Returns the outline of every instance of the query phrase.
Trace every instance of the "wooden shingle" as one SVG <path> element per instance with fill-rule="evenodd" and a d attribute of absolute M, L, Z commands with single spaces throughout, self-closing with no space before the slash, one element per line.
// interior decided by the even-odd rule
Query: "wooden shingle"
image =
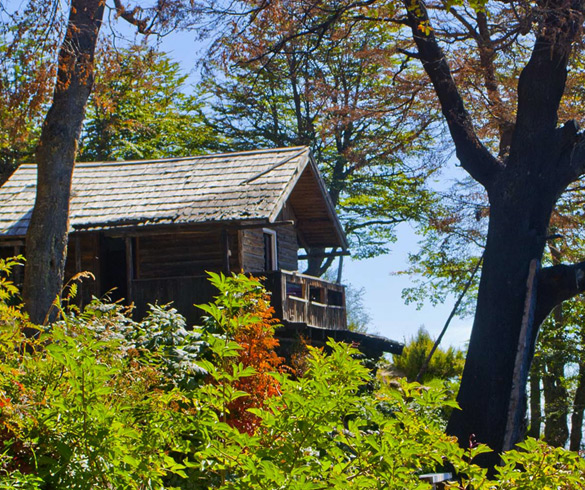
<path fill-rule="evenodd" d="M 270 222 L 275 220 L 287 201 L 297 202 L 299 221 L 319 223 L 319 235 L 304 237 L 309 246 L 347 246 L 342 229 L 308 148 L 296 147 L 235 153 L 144 161 L 78 163 L 74 169 L 70 210 L 70 231 L 114 228 L 126 226 L 142 226 L 182 224 L 224 221 L 256 220 Z M 22 165 L 0 189 L 0 237 L 21 237 L 25 235 L 34 204 L 36 189 L 36 165 Z M 306 193 L 310 193 L 311 208 L 303 209 Z"/>

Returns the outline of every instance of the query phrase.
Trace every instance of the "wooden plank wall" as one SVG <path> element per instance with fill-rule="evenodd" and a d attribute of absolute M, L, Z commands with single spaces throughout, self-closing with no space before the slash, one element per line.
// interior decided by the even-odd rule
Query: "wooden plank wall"
<path fill-rule="evenodd" d="M 224 249 L 222 241 L 222 231 L 220 227 L 198 231 L 184 231 L 166 234 L 146 235 L 137 236 L 135 253 L 136 257 L 136 279 L 148 279 L 172 277 L 198 276 L 205 274 L 205 271 L 219 271 L 223 269 L 224 259 Z M 239 271 L 238 236 L 236 232 L 229 232 L 230 260 L 230 270 Z"/>
<path fill-rule="evenodd" d="M 155 304 L 166 304 L 172 302 L 172 307 L 176 308 L 186 319 L 189 326 L 197 324 L 203 312 L 194 305 L 211 302 L 217 291 L 208 280 L 207 275 L 197 277 L 179 277 L 163 279 L 145 279 L 133 281 L 133 294 L 136 308 L 133 314 L 134 318 L 143 319 L 148 310 L 147 304 Z"/>
<path fill-rule="evenodd" d="M 263 229 L 257 229 L 241 230 L 241 234 L 243 269 L 246 272 L 259 272 L 264 271 L 264 248 Z M 275 228 L 277 239 L 278 268 L 295 272 L 298 268 L 298 245 L 296 231 L 292 226 L 282 226 Z"/>
<path fill-rule="evenodd" d="M 85 233 L 76 233 L 70 234 L 68 243 L 66 264 L 65 269 L 65 283 L 78 272 L 90 272 L 95 275 L 95 280 L 89 279 L 83 279 L 78 287 L 79 294 L 77 294 L 82 305 L 88 304 L 91 300 L 92 296 L 101 297 L 100 266 L 100 236 L 98 232 L 87 232 Z"/>
<path fill-rule="evenodd" d="M 284 226 L 277 229 L 277 240 L 279 269 L 291 271 L 295 271 L 298 270 L 298 253 L 299 245 L 298 245 L 296 229 L 291 226 Z"/>

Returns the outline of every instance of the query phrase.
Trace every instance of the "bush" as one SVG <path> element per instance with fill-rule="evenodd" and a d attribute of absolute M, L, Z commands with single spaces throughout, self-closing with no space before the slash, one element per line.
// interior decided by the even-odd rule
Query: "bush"
<path fill-rule="evenodd" d="M 578 488 L 585 474 L 584 463 L 579 456 L 530 439 L 505 455 L 496 480 L 488 480 L 485 470 L 472 463 L 475 456 L 488 449 L 482 446 L 465 450 L 442 432 L 441 410 L 453 404 L 445 390 L 402 381 L 394 386 L 379 385 L 374 391 L 362 388 L 372 380 L 370 371 L 357 360 L 357 351 L 346 345 L 329 342 L 329 353 L 309 347 L 303 376 L 291 377 L 274 353 L 274 323 L 265 292 L 253 277 L 212 275 L 212 280 L 220 291 L 214 303 L 203 307 L 208 316 L 203 326 L 188 331 L 181 316 L 170 307 L 154 306 L 145 321 L 137 323 L 126 317 L 119 306 L 94 302 L 83 313 L 73 308 L 35 340 L 27 339 L 22 332 L 32 327 L 18 306 L 8 306 L 18 293 L 5 276 L 0 283 L 0 488 L 37 489 L 276 489 L 430 489 L 430 485 L 419 480 L 420 473 L 440 471 L 449 463 L 460 472 L 460 480 L 449 485 L 455 489 L 511 489 Z M 0 269 L 7 273 L 12 263 L 0 261 Z"/>

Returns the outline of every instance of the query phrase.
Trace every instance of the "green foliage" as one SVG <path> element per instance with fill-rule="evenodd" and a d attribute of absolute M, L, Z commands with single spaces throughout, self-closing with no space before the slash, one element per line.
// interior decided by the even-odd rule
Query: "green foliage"
<path fill-rule="evenodd" d="M 421 369 L 434 344 L 434 341 L 422 326 L 418 331 L 416 336 L 409 341 L 405 346 L 401 355 L 393 355 L 393 366 L 410 381 L 415 380 Z M 464 353 L 460 350 L 450 347 L 446 350 L 439 348 L 435 351 L 427 369 L 421 381 L 424 383 L 436 378 L 444 380 L 460 376 L 462 372 L 464 363 Z"/>
<path fill-rule="evenodd" d="M 202 124 L 201 107 L 195 97 L 187 95 L 186 76 L 182 74 L 179 64 L 170 60 L 168 56 L 144 45 L 136 45 L 126 49 L 119 49 L 105 45 L 99 51 L 95 89 L 89 101 L 81 144 L 79 160 L 84 161 L 125 160 L 174 157 L 192 155 L 214 146 L 217 134 Z"/>
<path fill-rule="evenodd" d="M 95 302 L 83 311 L 61 312 L 61 320 L 32 340 L 22 336 L 23 328 L 30 326 L 17 307 L 8 307 L 2 302 L 16 292 L 8 280 L 0 281 L 0 361 L 0 489 L 202 489 L 382 489 L 389 488 L 430 489 L 430 484 L 418 480 L 420 473 L 442 471 L 447 462 L 460 471 L 462 477 L 448 488 L 458 489 L 577 488 L 585 473 L 585 462 L 577 455 L 530 439 L 505 455 L 496 480 L 491 480 L 472 460 L 488 448 L 462 449 L 442 431 L 441 410 L 456 407 L 445 389 L 425 387 L 404 381 L 366 390 L 372 376 L 350 346 L 329 342 L 327 352 L 310 347 L 305 374 L 297 379 L 284 372 L 271 373 L 279 392 L 250 410 L 259 421 L 254 431 L 241 431 L 228 421 L 233 402 L 250 395 L 238 384 L 254 375 L 256 370 L 239 362 L 242 348 L 232 337 L 244 327 L 258 323 L 258 297 L 262 290 L 257 280 L 238 276 L 212 275 L 212 282 L 221 290 L 214 303 L 202 307 L 209 317 L 203 326 L 187 332 L 180 316 L 169 307 L 153 307 L 147 319 L 138 324 L 126 318 L 119 306 Z M 0 262 L 0 269 L 6 272 L 12 262 Z M 184 383 L 195 372 L 196 383 Z"/>
<path fill-rule="evenodd" d="M 226 36 L 218 43 L 216 57 L 207 61 L 200 89 L 212 102 L 207 114 L 211 125 L 225 135 L 228 148 L 252 149 L 269 146 L 310 146 L 327 184 L 330 196 L 343 222 L 355 256 L 368 257 L 387 252 L 388 244 L 395 239 L 394 229 L 398 223 L 428 215 L 434 204 L 432 193 L 425 184 L 438 164 L 437 151 L 430 159 L 424 156 L 431 146 L 436 149 L 432 138 L 438 113 L 427 98 L 427 87 L 414 63 L 403 62 L 395 47 L 397 30 L 390 25 L 371 22 L 356 23 L 353 19 L 340 20 L 317 36 L 288 36 L 294 18 L 305 18 L 310 23 L 323 12 L 318 8 L 304 10 L 303 5 L 289 4 L 285 9 L 291 17 L 283 16 L 282 9 L 269 6 L 254 16 L 245 32 L 236 29 L 232 37 Z M 275 39 L 289 39 L 279 51 L 268 54 L 262 50 L 270 47 Z M 380 14 L 366 9 L 364 16 Z"/>
<path fill-rule="evenodd" d="M 52 94 L 54 77 L 56 72 L 54 61 L 59 40 L 62 34 L 59 24 L 60 13 L 55 11 L 51 2 L 41 1 L 20 2 L 17 7 L 4 4 L 0 10 L 0 182 L 6 180 L 18 164 L 29 163 L 33 160 L 34 152 L 40 133 L 40 128 Z"/>

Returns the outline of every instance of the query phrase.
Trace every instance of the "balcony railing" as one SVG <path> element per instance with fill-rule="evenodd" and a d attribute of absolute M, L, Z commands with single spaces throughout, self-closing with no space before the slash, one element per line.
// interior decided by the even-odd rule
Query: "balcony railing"
<path fill-rule="evenodd" d="M 276 316 L 282 320 L 297 323 L 304 323 L 311 326 L 339 330 L 347 329 L 347 323 L 345 301 L 345 286 L 328 282 L 314 277 L 287 271 L 274 271 L 262 274 L 266 277 L 266 286 L 272 293 L 272 304 L 276 311 Z"/>

